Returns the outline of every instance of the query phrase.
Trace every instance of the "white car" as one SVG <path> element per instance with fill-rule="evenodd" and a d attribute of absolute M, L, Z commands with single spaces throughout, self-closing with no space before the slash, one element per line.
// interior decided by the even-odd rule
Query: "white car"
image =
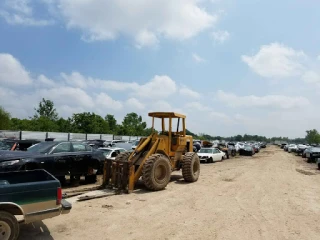
<path fill-rule="evenodd" d="M 133 149 L 131 150 L 135 150 L 135 149 L 138 145 L 140 142 L 140 140 L 136 140 L 133 144 L 131 148 Z"/>
<path fill-rule="evenodd" d="M 226 158 L 226 154 L 218 149 L 216 148 L 201 148 L 197 153 L 199 157 L 200 161 L 204 161 L 208 163 L 212 163 L 214 162 L 221 161 Z"/>
<path fill-rule="evenodd" d="M 294 152 L 298 149 L 297 145 L 293 144 L 291 144 L 288 146 L 288 150 L 289 154 L 290 152 Z"/>
<path fill-rule="evenodd" d="M 122 148 L 111 147 L 109 148 L 99 148 L 97 149 L 103 152 L 103 153 L 107 160 L 108 159 L 115 160 L 116 156 L 121 153 L 124 152 L 126 152 L 126 149 Z"/>

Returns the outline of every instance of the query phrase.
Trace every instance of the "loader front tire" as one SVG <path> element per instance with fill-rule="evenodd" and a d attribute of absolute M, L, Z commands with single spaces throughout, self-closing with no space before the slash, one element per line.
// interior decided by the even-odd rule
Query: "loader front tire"
<path fill-rule="evenodd" d="M 142 179 L 146 188 L 150 190 L 157 191 L 165 189 L 170 180 L 171 174 L 171 166 L 169 161 L 167 157 L 161 154 L 153 154 L 147 159 L 143 167 L 142 174 Z"/>
<path fill-rule="evenodd" d="M 123 152 L 119 154 L 115 157 L 115 159 L 116 161 L 127 162 L 131 153 L 132 152 Z"/>
<path fill-rule="evenodd" d="M 183 177 L 186 182 L 195 182 L 198 180 L 200 173 L 200 162 L 199 158 L 197 154 L 193 152 L 189 152 L 185 154 L 183 159 L 182 172 Z"/>

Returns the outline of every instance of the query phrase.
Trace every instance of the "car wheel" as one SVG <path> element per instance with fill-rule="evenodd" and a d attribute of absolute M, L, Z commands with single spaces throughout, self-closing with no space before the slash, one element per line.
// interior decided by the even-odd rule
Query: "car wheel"
<path fill-rule="evenodd" d="M 0 211 L 0 238 L 3 239 L 15 240 L 18 239 L 20 231 L 20 226 L 15 216 L 8 212 L 4 211 Z"/>

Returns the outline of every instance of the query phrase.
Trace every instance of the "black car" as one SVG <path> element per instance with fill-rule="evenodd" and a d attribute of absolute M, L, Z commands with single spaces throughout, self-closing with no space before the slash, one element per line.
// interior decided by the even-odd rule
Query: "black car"
<path fill-rule="evenodd" d="M 239 150 L 239 154 L 242 155 L 249 156 L 253 156 L 255 151 L 253 147 L 254 146 L 248 145 L 244 145 L 244 147 Z"/>
<path fill-rule="evenodd" d="M 309 147 L 305 153 L 305 157 L 307 158 L 307 162 L 309 162 L 307 163 L 316 162 L 319 157 L 320 160 L 320 147 L 310 147 L 310 149 Z"/>
<path fill-rule="evenodd" d="M 26 152 L 14 151 L 0 151 L 0 172 L 23 170 L 44 169 L 60 179 L 64 179 L 65 175 L 69 175 L 73 178 L 80 179 L 80 176 L 85 176 L 87 181 L 95 181 L 97 173 L 102 171 L 105 158 L 102 153 L 91 148 L 90 146 L 80 142 L 58 141 L 60 142 L 50 141 L 45 142 L 41 142 L 28 148 Z"/>
<path fill-rule="evenodd" d="M 31 146 L 40 142 L 41 141 L 35 140 L 21 140 L 9 139 L 5 139 L 1 141 L 0 142 L 0 150 L 4 150 L 19 151 L 25 151 Z"/>

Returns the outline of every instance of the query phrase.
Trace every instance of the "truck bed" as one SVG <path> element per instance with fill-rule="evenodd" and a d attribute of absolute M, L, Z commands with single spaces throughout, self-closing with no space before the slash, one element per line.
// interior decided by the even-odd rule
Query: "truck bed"
<path fill-rule="evenodd" d="M 50 174 L 43 170 L 34 170 L 30 171 L 22 171 L 8 172 L 0 173 L 0 185 L 1 187 L 1 183 L 6 184 L 10 184 L 29 183 L 35 182 L 50 181 L 55 181 L 56 179 Z"/>
<path fill-rule="evenodd" d="M 14 172 L 0 173 L 0 202 L 14 202 L 18 204 L 23 204 L 30 203 L 38 201 L 50 201 L 56 200 L 57 189 L 61 186 L 59 181 L 50 174 L 44 170 L 33 170 L 31 171 L 20 171 Z"/>

